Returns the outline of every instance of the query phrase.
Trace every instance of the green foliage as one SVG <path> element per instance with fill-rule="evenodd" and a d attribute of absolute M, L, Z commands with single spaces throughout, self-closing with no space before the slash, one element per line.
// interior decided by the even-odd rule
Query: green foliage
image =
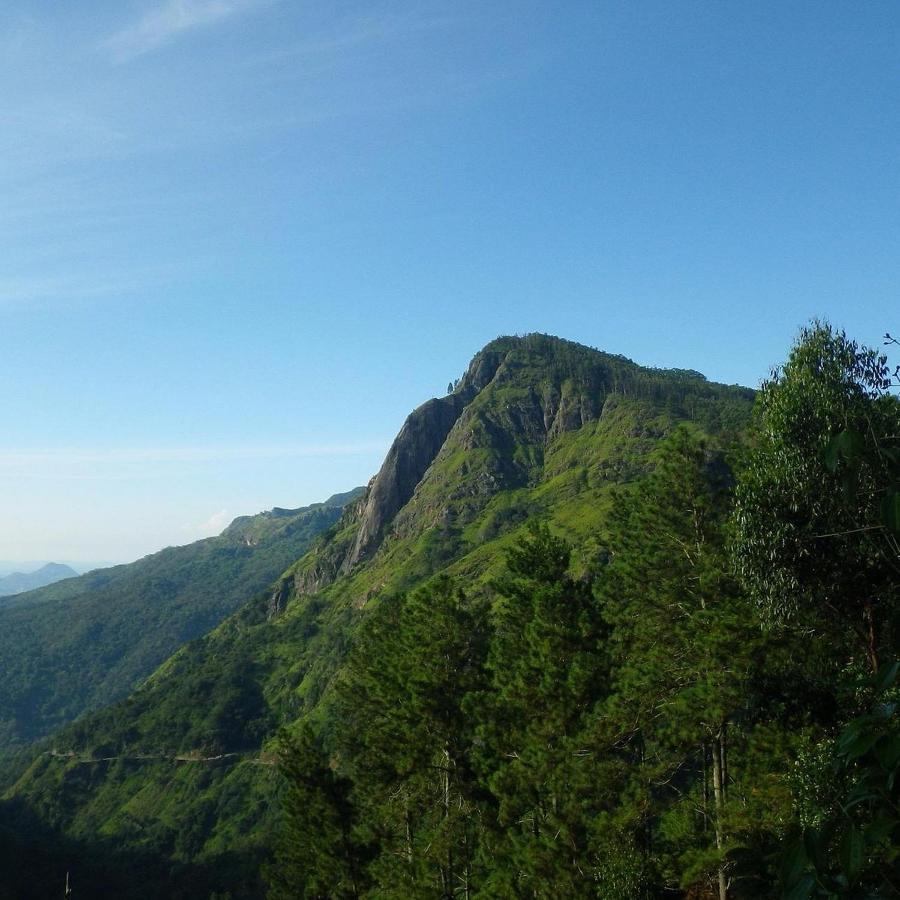
<path fill-rule="evenodd" d="M 605 674 L 603 657 L 597 651 L 604 632 L 590 582 L 573 580 L 568 574 L 571 549 L 545 526 L 532 525 L 524 539 L 507 554 L 507 574 L 495 583 L 495 619 L 489 660 L 490 688 L 481 705 L 483 743 L 482 771 L 497 805 L 497 827 L 489 848 L 492 891 L 542 896 L 557 889 L 567 896 L 583 896 L 589 889 L 592 874 L 583 863 L 586 840 L 584 811 L 580 805 L 580 768 L 573 739 L 588 705 L 597 694 Z"/>
<path fill-rule="evenodd" d="M 282 735 L 279 768 L 285 783 L 282 800 L 284 817 L 274 860 L 266 869 L 270 900 L 317 900 L 321 898 L 354 898 L 359 897 L 361 850 L 353 841 L 353 813 L 349 800 L 349 782 L 337 776 L 327 763 L 308 725 L 303 725 L 296 737 Z"/>
<path fill-rule="evenodd" d="M 872 696 L 871 709 L 849 721 L 830 748 L 830 760 L 813 775 L 823 810 L 812 824 L 796 831 L 783 857 L 781 878 L 784 896 L 801 900 L 810 897 L 889 897 L 897 895 L 900 874 L 900 721 L 896 683 L 900 663 L 894 662 L 883 666 L 867 685 Z"/>
<path fill-rule="evenodd" d="M 757 444 L 750 456 L 738 494 L 736 545 L 742 576 L 771 623 L 796 622 L 840 641 L 843 635 L 854 635 L 856 651 L 865 653 L 874 671 L 881 648 L 891 647 L 896 619 L 900 545 L 894 532 L 897 482 L 897 443 L 900 432 L 900 401 L 889 391 L 890 377 L 885 356 L 859 345 L 828 325 L 817 323 L 803 331 L 785 366 L 764 385 L 758 400 Z"/>
<path fill-rule="evenodd" d="M 340 722 L 338 743 L 355 785 L 354 798 L 364 817 L 363 833 L 375 852 L 367 872 L 378 891 L 390 896 L 452 897 L 472 882 L 474 859 L 480 825 L 472 766 L 473 722 L 463 709 L 467 698 L 481 688 L 486 641 L 486 612 L 483 604 L 469 600 L 447 580 L 439 581 L 410 595 L 384 599 L 363 624 L 343 675 L 339 703 Z"/>
<path fill-rule="evenodd" d="M 533 524 L 507 552 L 503 573 L 491 582 L 491 628 L 467 618 L 470 606 L 445 579 L 416 594 L 383 599 L 365 616 L 340 679 L 340 701 L 335 711 L 338 769 L 354 783 L 350 796 L 358 817 L 357 842 L 373 848 L 363 896 L 600 897 L 637 898 L 663 888 L 706 892 L 723 879 L 751 895 L 764 882 L 741 879 L 731 855 L 739 844 L 765 840 L 788 807 L 769 808 L 773 793 L 754 798 L 760 768 L 768 770 L 765 711 L 754 704 L 754 678 L 765 657 L 765 638 L 729 569 L 725 546 L 732 477 L 721 453 L 687 430 L 676 432 L 662 445 L 653 472 L 614 504 L 605 539 L 610 562 L 599 570 L 600 594 L 589 579 L 571 577 L 571 547 L 545 525 Z"/>
<path fill-rule="evenodd" d="M 725 546 L 724 526 L 730 511 L 732 476 L 722 454 L 682 429 L 663 444 L 655 471 L 615 505 L 607 537 L 611 561 L 601 580 L 605 616 L 612 628 L 608 646 L 613 668 L 610 693 L 601 701 L 591 732 L 593 742 L 624 754 L 627 763 L 618 811 L 647 849 L 647 862 L 670 886 L 712 885 L 725 870 L 725 855 L 740 831 L 757 826 L 741 793 L 747 786 L 737 763 L 746 751 L 752 729 L 751 684 L 765 646 L 751 608 L 731 573 Z"/>
<path fill-rule="evenodd" d="M 759 399 L 759 439 L 739 493 L 736 549 L 744 578 L 770 621 L 796 635 L 798 646 L 812 632 L 843 675 L 832 686 L 838 721 L 845 723 L 836 738 L 824 720 L 818 738 L 799 753 L 790 779 L 795 799 L 794 829 L 781 856 L 780 880 L 784 897 L 884 897 L 897 895 L 897 770 L 900 753 L 895 697 L 885 694 L 896 678 L 897 666 L 878 663 L 893 648 L 897 624 L 898 546 L 894 510 L 898 476 L 897 447 L 900 404 L 891 391 L 891 377 L 885 356 L 861 346 L 818 322 L 803 332 L 785 367 L 764 388 Z M 845 711 L 858 705 L 861 691 L 853 676 L 864 664 L 873 675 L 868 690 L 875 696 L 867 713 Z"/>

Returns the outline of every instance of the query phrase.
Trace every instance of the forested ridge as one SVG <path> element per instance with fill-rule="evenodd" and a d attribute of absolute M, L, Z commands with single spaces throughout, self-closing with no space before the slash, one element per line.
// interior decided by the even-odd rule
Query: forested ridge
<path fill-rule="evenodd" d="M 281 578 L 208 635 L 184 647 L 132 696 L 55 734 L 8 790 L 2 812 L 15 896 L 42 896 L 77 859 L 82 896 L 261 897 L 585 897 L 612 898 L 892 897 L 898 892 L 896 656 L 900 479 L 900 410 L 886 358 L 824 324 L 805 328 L 787 361 L 762 387 L 751 417 L 752 391 L 707 383 L 697 372 L 654 370 L 546 336 L 500 339 L 483 350 L 449 393 L 414 411 L 365 495 Z"/>
<path fill-rule="evenodd" d="M 270 897 L 759 897 L 889 897 L 898 895 L 898 729 L 896 648 L 900 482 L 900 410 L 885 359 L 824 325 L 806 330 L 785 366 L 764 385 L 747 445 L 717 445 L 682 426 L 661 443 L 652 472 L 616 495 L 601 538 L 602 556 L 595 571 L 572 578 L 570 546 L 540 522 L 506 555 L 505 569 L 483 596 L 457 577 L 381 601 L 363 622 L 338 686 L 334 732 L 322 743 L 308 727 L 282 741 L 286 820 L 278 855 L 269 868 Z"/>
<path fill-rule="evenodd" d="M 0 759 L 22 744 L 41 738 L 88 710 L 103 707 L 125 696 L 184 643 L 205 633 L 246 601 L 248 595 L 261 590 L 339 518 L 343 505 L 359 494 L 360 489 L 301 509 L 278 509 L 236 519 L 220 535 L 177 547 L 170 547 L 130 564 L 101 569 L 1 601 L 0 611 Z"/>

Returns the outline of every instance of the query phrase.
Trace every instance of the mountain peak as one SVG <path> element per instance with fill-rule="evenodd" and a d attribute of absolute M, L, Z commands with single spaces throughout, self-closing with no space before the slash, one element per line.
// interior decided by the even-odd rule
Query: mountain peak
<path fill-rule="evenodd" d="M 389 534 L 400 530 L 408 534 L 420 532 L 438 520 L 465 525 L 500 491 L 526 486 L 537 477 L 546 452 L 560 437 L 597 422 L 621 401 L 644 403 L 654 409 L 667 404 L 673 421 L 700 417 L 726 395 L 736 391 L 743 403 L 752 398 L 753 391 L 710 384 L 699 372 L 645 368 L 623 356 L 610 354 L 554 336 L 538 333 L 495 338 L 474 355 L 463 376 L 446 396 L 426 401 L 408 416 L 362 499 L 347 512 L 351 520 L 341 542 L 322 548 L 315 562 L 298 581 L 300 592 L 315 592 L 376 554 Z"/>

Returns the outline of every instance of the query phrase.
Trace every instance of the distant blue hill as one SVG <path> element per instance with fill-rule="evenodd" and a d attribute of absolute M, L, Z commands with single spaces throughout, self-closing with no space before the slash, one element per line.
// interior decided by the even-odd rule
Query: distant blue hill
<path fill-rule="evenodd" d="M 0 597 L 13 595 L 49 585 L 67 578 L 76 577 L 79 573 L 67 565 L 50 562 L 31 573 L 14 572 L 0 579 Z"/>

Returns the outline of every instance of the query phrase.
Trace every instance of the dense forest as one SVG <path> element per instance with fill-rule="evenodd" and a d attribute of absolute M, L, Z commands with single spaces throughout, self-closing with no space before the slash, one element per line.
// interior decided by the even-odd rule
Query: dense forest
<path fill-rule="evenodd" d="M 308 724 L 282 736 L 285 819 L 277 855 L 267 869 L 271 897 L 720 897 L 890 897 L 900 892 L 897 773 L 900 762 L 896 649 L 900 560 L 900 410 L 886 358 L 823 324 L 805 330 L 786 364 L 762 387 L 750 433 L 733 445 L 716 445 L 680 427 L 659 446 L 652 471 L 615 497 L 594 571 L 572 577 L 570 546 L 540 521 L 506 555 L 505 569 L 485 591 L 471 592 L 464 578 L 440 578 L 420 590 L 381 599 L 368 611 L 336 688 L 333 723 L 322 741 Z"/>
<path fill-rule="evenodd" d="M 695 372 L 655 370 L 544 335 L 498 339 L 480 352 L 448 393 L 411 413 L 377 477 L 298 561 L 210 633 L 186 645 L 126 699 L 84 716 L 14 761 L 0 813 L 6 897 L 47 897 L 71 874 L 77 897 L 246 898 L 662 898 L 891 897 L 899 895 L 897 591 L 900 587 L 900 407 L 887 357 L 815 322 L 759 392 L 712 384 Z"/>

